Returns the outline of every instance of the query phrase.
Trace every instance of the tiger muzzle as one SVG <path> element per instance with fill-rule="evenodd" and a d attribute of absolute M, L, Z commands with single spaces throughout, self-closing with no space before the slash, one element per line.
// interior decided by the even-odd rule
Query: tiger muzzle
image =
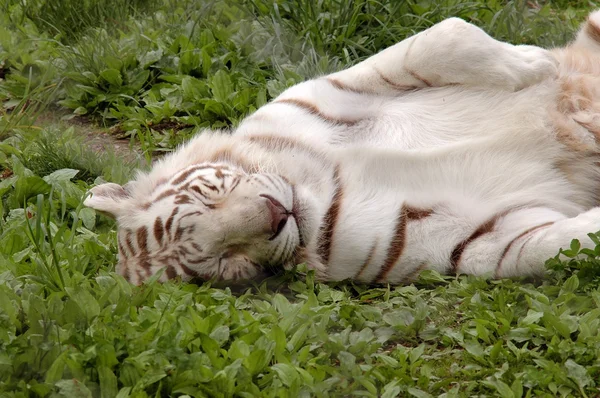
<path fill-rule="evenodd" d="M 289 217 L 292 213 L 285 208 L 281 203 L 271 196 L 262 194 L 264 195 L 259 195 L 265 198 L 267 207 L 270 214 L 271 222 L 271 230 L 273 234 L 268 240 L 273 240 L 277 238 L 284 228 L 286 224 Z"/>

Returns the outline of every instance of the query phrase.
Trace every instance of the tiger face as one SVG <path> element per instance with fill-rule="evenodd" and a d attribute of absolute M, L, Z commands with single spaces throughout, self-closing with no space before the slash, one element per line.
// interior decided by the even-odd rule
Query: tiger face
<path fill-rule="evenodd" d="M 294 265 L 299 248 L 303 246 L 309 232 L 303 226 L 303 215 L 306 205 L 298 195 L 296 187 L 277 174 L 249 174 L 226 164 L 197 164 L 183 169 L 156 185 L 148 197 L 136 196 L 136 185 L 122 187 L 116 184 L 103 184 L 92 189 L 91 195 L 83 204 L 114 216 L 118 224 L 119 272 L 133 283 L 140 283 L 165 267 L 161 281 L 180 275 L 185 280 L 197 277 L 204 279 L 233 280 L 255 279 L 266 270 Z"/>

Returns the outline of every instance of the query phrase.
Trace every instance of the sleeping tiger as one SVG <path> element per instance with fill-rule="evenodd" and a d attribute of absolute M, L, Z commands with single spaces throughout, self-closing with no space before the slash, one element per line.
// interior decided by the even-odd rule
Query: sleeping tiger
<path fill-rule="evenodd" d="M 494 40 L 480 29 L 458 18 L 450 18 L 343 71 L 298 84 L 245 119 L 234 132 L 205 131 L 124 186 L 108 183 L 94 187 L 84 204 L 115 217 L 118 224 L 119 273 L 137 285 L 161 270 L 160 281 L 178 277 L 236 281 L 260 278 L 266 270 L 283 270 L 304 262 L 322 282 L 349 279 L 369 283 L 401 283 L 414 279 L 422 270 L 487 275 L 497 278 L 541 274 L 545 261 L 577 237 L 585 248 L 595 246 L 586 234 L 600 230 L 600 145 L 600 11 L 591 14 L 571 46 L 549 51 L 533 46 L 516 46 Z"/>

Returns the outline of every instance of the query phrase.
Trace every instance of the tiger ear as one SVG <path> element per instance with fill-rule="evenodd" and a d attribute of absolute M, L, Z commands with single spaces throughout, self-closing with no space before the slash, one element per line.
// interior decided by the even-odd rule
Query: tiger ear
<path fill-rule="evenodd" d="M 99 211 L 103 212 L 112 217 L 115 218 L 119 217 L 126 209 L 124 202 L 131 197 L 123 186 L 113 183 L 105 183 L 94 187 L 89 191 L 90 195 L 83 202 L 84 205 Z"/>

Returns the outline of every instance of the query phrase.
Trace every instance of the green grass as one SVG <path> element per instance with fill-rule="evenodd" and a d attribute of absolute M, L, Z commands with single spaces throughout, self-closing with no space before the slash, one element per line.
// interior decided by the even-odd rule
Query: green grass
<path fill-rule="evenodd" d="M 600 248 L 580 251 L 576 242 L 564 252 L 570 261 L 548 260 L 548 276 L 542 281 L 490 280 L 464 276 L 447 278 L 428 271 L 412 286 L 363 286 L 350 283 L 318 284 L 304 268 L 247 288 L 150 281 L 139 288 L 131 286 L 113 272 L 117 252 L 114 222 L 80 204 L 91 183 L 102 181 L 127 182 L 140 162 L 115 153 L 96 154 L 84 146 L 88 131 L 112 131 L 130 139 L 148 162 L 202 129 L 234 126 L 244 117 L 289 86 L 315 75 L 341 69 L 449 16 L 459 16 L 478 25 L 498 39 L 547 46 L 562 45 L 570 39 L 580 20 L 599 5 L 589 1 L 444 1 L 240 0 L 216 1 L 166 0 L 48 1 L 0 0 L 0 393 L 1 397 L 144 397 L 177 396 L 205 397 L 470 396 L 600 396 Z"/>

